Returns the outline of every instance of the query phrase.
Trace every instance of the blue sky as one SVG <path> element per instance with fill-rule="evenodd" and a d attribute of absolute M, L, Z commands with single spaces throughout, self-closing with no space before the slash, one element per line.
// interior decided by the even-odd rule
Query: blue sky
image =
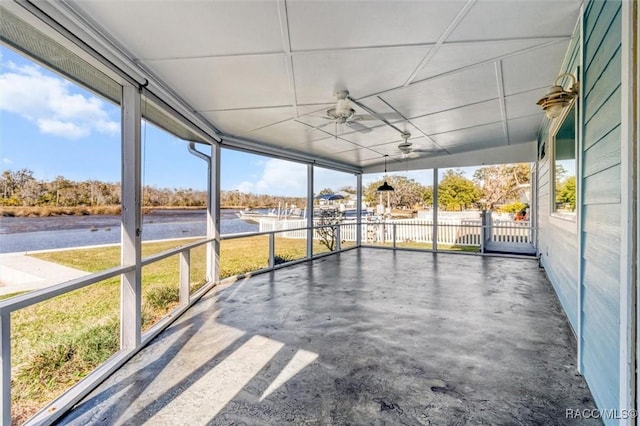
<path fill-rule="evenodd" d="M 37 179 L 51 180 L 60 175 L 73 180 L 94 179 L 109 182 L 120 181 L 120 108 L 16 53 L 0 45 L 0 159 L 2 170 L 30 169 Z M 223 149 L 222 156 L 221 185 L 223 190 L 231 190 L 278 195 L 304 196 L 306 192 L 306 165 Z M 186 143 L 149 124 L 143 131 L 143 184 L 160 187 L 206 189 L 206 170 L 204 162 L 188 153 Z M 317 168 L 315 174 L 315 192 L 328 187 L 336 190 L 344 186 L 355 186 L 356 180 L 353 175 Z M 403 174 L 424 184 L 431 184 L 432 171 L 414 171 Z M 381 173 L 363 176 L 364 185 L 381 177 Z"/>

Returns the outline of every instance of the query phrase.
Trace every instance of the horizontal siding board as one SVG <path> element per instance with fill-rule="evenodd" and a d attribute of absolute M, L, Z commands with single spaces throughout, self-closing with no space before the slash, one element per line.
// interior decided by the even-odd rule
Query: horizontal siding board
<path fill-rule="evenodd" d="M 593 205 L 585 206 L 583 210 L 583 232 L 590 234 L 597 234 L 611 237 L 615 236 L 619 238 L 620 232 L 620 222 L 621 204 L 605 205 Z"/>
<path fill-rule="evenodd" d="M 599 141 L 586 150 L 584 154 L 584 176 L 587 177 L 596 174 L 621 163 L 621 127 L 619 125 Z"/>
<path fill-rule="evenodd" d="M 587 263 L 592 263 L 596 266 L 607 272 L 607 276 L 614 278 L 619 277 L 620 269 L 619 254 L 619 250 L 612 246 L 617 243 L 619 247 L 620 238 L 601 236 L 597 234 L 590 235 L 585 233 L 584 244 L 583 242 L 584 252 L 583 257 Z"/>
<path fill-rule="evenodd" d="M 548 215 L 543 213 L 540 217 L 540 245 L 539 249 L 544 267 L 572 327 L 575 331 L 577 325 L 577 266 L 578 262 L 577 255 L 577 236 L 571 232 L 549 223 Z M 539 199 L 539 208 L 541 212 L 549 212 L 548 197 Z"/>
<path fill-rule="evenodd" d="M 597 406 L 602 409 L 610 409 L 617 408 L 617 396 L 619 381 L 617 374 L 611 378 L 604 375 L 600 374 L 601 362 L 601 358 L 596 356 L 598 354 L 588 351 L 583 354 L 584 376 L 591 391 Z M 618 424 L 617 421 L 607 424 Z"/>
<path fill-rule="evenodd" d="M 597 18 L 600 14 L 604 6 L 605 2 L 603 1 L 588 1 L 585 10 L 584 14 L 585 18 L 585 44 L 589 43 L 592 38 L 593 32 L 593 27 L 595 22 L 597 22 Z"/>
<path fill-rule="evenodd" d="M 621 166 L 617 165 L 599 173 L 585 178 L 583 183 L 584 201 L 584 205 L 595 204 L 617 204 L 621 202 Z"/>
<path fill-rule="evenodd" d="M 591 262 L 585 268 L 584 292 L 585 301 L 590 297 L 592 298 L 590 307 L 595 310 L 591 312 L 598 312 L 597 316 L 602 325 L 611 328 L 617 327 L 618 321 L 619 307 L 618 294 L 620 286 L 617 277 L 611 275 L 611 270 L 605 266 L 601 268 L 596 266 L 595 262 Z"/>
<path fill-rule="evenodd" d="M 612 93 L 597 111 L 589 111 L 585 110 L 585 114 L 590 113 L 590 119 L 585 121 L 584 136 L 584 148 L 586 149 L 601 139 L 621 123 L 621 90 L 619 80 L 616 87 L 612 87 Z"/>
<path fill-rule="evenodd" d="M 586 63 L 585 70 L 589 70 L 592 66 L 597 66 L 598 61 L 607 59 L 606 56 L 607 52 L 611 52 L 609 43 L 620 42 L 621 38 L 620 16 L 621 10 L 621 2 L 617 1 L 607 1 L 603 6 L 601 12 L 596 21 L 587 18 L 586 23 L 586 30 L 589 34 L 585 47 L 585 53 Z"/>
<path fill-rule="evenodd" d="M 584 117 L 588 121 L 602 106 L 604 102 L 608 99 L 612 92 L 612 86 L 615 88 L 620 80 L 621 72 L 621 49 L 619 45 L 609 60 L 599 76 L 593 78 L 589 93 L 585 96 L 585 111 L 589 113 Z"/>

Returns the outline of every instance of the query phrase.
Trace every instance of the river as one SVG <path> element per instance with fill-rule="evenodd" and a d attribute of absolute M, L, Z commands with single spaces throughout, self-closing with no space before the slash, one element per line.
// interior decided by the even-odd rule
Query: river
<path fill-rule="evenodd" d="M 120 243 L 120 216 L 99 215 L 81 216 L 23 217 L 0 217 L 0 253 L 19 252 L 48 249 Z M 143 216 L 142 237 L 143 241 L 204 236 L 206 232 L 206 212 L 202 210 L 156 210 Z M 236 214 L 238 210 L 222 209 L 220 221 L 221 234 L 227 234 L 258 231 L 258 225 L 245 222 L 237 218 Z"/>

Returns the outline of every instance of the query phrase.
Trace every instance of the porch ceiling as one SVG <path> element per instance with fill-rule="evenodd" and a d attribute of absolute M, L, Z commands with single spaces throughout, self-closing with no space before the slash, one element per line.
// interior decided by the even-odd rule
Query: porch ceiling
<path fill-rule="evenodd" d="M 389 169 L 440 167 L 488 162 L 531 161 L 535 158 L 534 142 L 543 115 L 535 103 L 558 74 L 579 13 L 580 0 L 361 1 L 271 0 L 245 1 L 73 1 L 67 4 L 109 38 L 154 79 L 164 85 L 222 133 L 256 142 L 261 146 L 300 153 L 373 171 L 381 171 L 382 155 L 391 155 Z M 363 133 L 322 118 L 326 110 L 335 104 L 334 92 L 347 89 L 353 98 L 380 114 L 395 114 L 390 122 L 411 133 L 411 143 L 425 151 L 405 162 L 397 149 L 401 134 L 377 120 L 360 122 L 372 131 Z M 368 114 L 355 104 L 356 114 Z"/>

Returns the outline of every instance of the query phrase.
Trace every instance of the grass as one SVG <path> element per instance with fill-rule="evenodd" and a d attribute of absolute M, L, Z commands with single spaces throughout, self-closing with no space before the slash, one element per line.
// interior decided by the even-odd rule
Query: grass
<path fill-rule="evenodd" d="M 12 415 L 14 423 L 22 423 L 48 402 L 70 387 L 119 350 L 120 278 L 113 278 L 12 313 Z M 142 267 L 142 327 L 145 331 L 175 307 L 178 302 L 179 266 L 178 254 Z M 267 236 L 253 237 L 222 241 L 220 258 L 221 278 L 265 268 L 268 264 L 269 241 Z M 67 250 L 33 254 L 35 257 L 89 272 L 96 272 L 120 265 L 120 246 L 87 249 Z M 275 238 L 276 261 L 280 263 L 305 257 L 306 251 L 306 240 Z M 191 250 L 191 293 L 205 284 L 205 245 Z M 192 240 L 173 241 L 143 244 L 141 253 L 144 257 L 184 245 Z M 320 252 L 322 247 L 316 242 L 313 251 Z"/>
<path fill-rule="evenodd" d="M 113 278 L 12 313 L 12 406 L 14 423 L 21 423 L 36 412 L 41 407 L 77 382 L 119 350 L 120 278 Z M 178 254 L 142 267 L 142 329 L 147 330 L 177 305 L 179 276 Z M 224 278 L 268 267 L 269 240 L 267 235 L 221 241 L 220 276 Z M 120 246 L 67 250 L 33 254 L 35 257 L 89 272 L 96 272 L 120 265 Z M 275 237 L 275 260 L 277 264 L 302 258 L 306 256 L 306 240 Z M 205 284 L 205 245 L 191 250 L 191 293 Z M 142 258 L 184 245 L 192 239 L 142 244 Z M 424 249 L 431 249 L 430 243 L 401 242 L 398 247 Z M 477 251 L 476 247 L 443 246 L 439 249 Z M 327 248 L 314 240 L 314 254 L 328 252 Z M 345 242 L 343 248 L 354 244 Z"/>
<path fill-rule="evenodd" d="M 67 215 L 81 216 L 84 215 L 119 215 L 121 212 L 121 207 L 118 205 L 108 205 L 106 206 L 78 206 L 68 207 L 46 206 L 18 207 L 6 206 L 0 207 L 0 216 L 9 217 L 45 217 Z"/>

